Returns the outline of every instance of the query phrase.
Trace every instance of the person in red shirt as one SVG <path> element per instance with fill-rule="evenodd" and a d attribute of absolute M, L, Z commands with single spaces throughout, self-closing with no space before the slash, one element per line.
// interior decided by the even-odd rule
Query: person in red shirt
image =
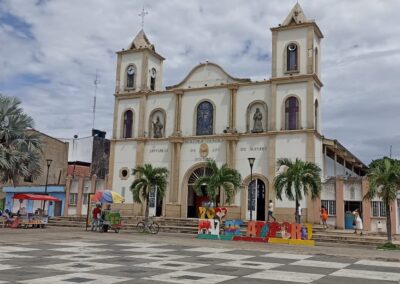
<path fill-rule="evenodd" d="M 99 218 L 101 214 L 101 205 L 97 204 L 95 208 L 92 211 L 92 223 L 91 230 L 93 231 L 97 231 L 97 227 L 99 226 Z"/>

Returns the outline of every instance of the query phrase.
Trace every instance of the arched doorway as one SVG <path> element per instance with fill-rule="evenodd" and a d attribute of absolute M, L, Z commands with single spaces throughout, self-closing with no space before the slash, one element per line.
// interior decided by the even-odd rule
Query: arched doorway
<path fill-rule="evenodd" d="M 252 220 L 265 221 L 266 214 L 265 216 L 266 191 L 265 184 L 261 179 L 256 179 L 249 183 L 248 190 L 247 215 L 247 219 L 250 219 L 250 210 L 252 210 Z M 252 194 L 250 194 L 250 190 L 252 190 Z M 250 197 L 252 197 L 252 201 L 251 203 Z"/>
<path fill-rule="evenodd" d="M 187 211 L 187 217 L 190 218 L 197 218 L 198 216 L 198 208 L 201 207 L 203 202 L 209 201 L 208 197 L 206 195 L 207 191 L 207 187 L 206 185 L 202 186 L 202 190 L 203 196 L 199 196 L 195 193 L 194 188 L 194 184 L 197 179 L 204 176 L 211 176 L 212 174 L 212 170 L 206 167 L 201 167 L 196 169 L 195 169 L 190 176 L 188 180 Z"/>

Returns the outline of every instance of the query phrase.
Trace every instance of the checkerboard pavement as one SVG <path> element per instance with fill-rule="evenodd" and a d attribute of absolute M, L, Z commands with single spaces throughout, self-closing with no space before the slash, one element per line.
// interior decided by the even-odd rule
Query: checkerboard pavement
<path fill-rule="evenodd" d="M 31 245 L 7 246 L 0 246 L 0 284 L 7 283 L 108 283 L 205 283 L 209 284 L 218 283 L 334 283 L 369 284 L 400 283 L 400 262 L 389 262 L 374 260 L 363 260 L 334 256 L 268 252 L 268 248 L 264 251 L 181 246 L 158 243 L 128 242 L 118 243 L 108 240 L 93 242 L 68 242 Z"/>

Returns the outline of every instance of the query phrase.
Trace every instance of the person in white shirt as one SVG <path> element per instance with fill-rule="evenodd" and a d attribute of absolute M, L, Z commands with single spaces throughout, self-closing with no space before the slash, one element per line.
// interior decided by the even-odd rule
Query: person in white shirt
<path fill-rule="evenodd" d="M 301 213 L 302 209 L 300 203 L 297 203 L 296 207 L 295 218 L 296 223 L 299 224 L 301 223 L 301 217 L 302 211 Z"/>
<path fill-rule="evenodd" d="M 276 220 L 276 219 L 273 215 L 274 205 L 272 201 L 273 200 L 269 200 L 269 204 L 268 213 L 267 221 L 269 221 L 270 217 L 274 219 L 275 222 Z"/>

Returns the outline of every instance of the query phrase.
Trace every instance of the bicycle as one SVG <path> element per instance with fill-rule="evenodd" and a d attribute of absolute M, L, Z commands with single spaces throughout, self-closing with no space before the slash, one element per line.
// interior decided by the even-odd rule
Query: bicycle
<path fill-rule="evenodd" d="M 152 219 L 148 220 L 144 219 L 146 220 L 140 221 L 138 222 L 136 227 L 138 232 L 140 233 L 144 233 L 146 231 L 152 234 L 157 234 L 159 231 L 159 224 Z"/>

